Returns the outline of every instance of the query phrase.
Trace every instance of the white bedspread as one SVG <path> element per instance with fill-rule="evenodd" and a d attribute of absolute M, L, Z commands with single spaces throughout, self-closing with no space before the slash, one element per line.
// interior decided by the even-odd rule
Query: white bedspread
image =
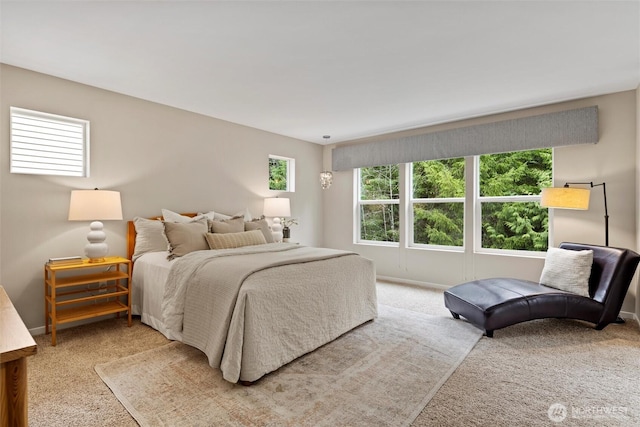
<path fill-rule="evenodd" d="M 207 356 L 211 366 L 222 370 L 224 378 L 229 381 L 254 381 L 294 359 L 336 338 L 350 329 L 376 317 L 375 270 L 371 261 L 350 252 L 278 243 L 221 251 L 197 251 L 175 260 L 168 277 L 162 307 L 164 325 L 170 334 L 181 335 L 182 341 L 203 351 Z"/>
<path fill-rule="evenodd" d="M 164 294 L 166 281 L 174 261 L 167 259 L 169 252 L 167 251 L 147 253 L 137 259 L 133 270 L 131 291 L 132 301 L 132 313 L 136 315 L 140 315 L 142 323 L 147 324 L 162 333 L 169 339 L 182 341 L 182 335 L 173 335 L 168 331 L 163 322 L 161 306 Z"/>

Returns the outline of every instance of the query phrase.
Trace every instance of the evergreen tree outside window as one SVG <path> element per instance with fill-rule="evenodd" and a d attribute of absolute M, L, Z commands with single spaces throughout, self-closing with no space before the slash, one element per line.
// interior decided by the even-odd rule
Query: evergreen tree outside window
<path fill-rule="evenodd" d="M 412 163 L 411 205 L 412 209 L 413 237 L 410 241 L 418 245 L 433 245 L 462 247 L 464 240 L 464 207 L 465 185 L 465 158 L 460 158 L 451 159 L 424 161 Z"/>
<path fill-rule="evenodd" d="M 295 159 L 279 156 L 269 155 L 269 190 L 288 192 L 294 192 L 295 190 L 294 180 L 295 172 Z"/>
<path fill-rule="evenodd" d="M 357 242 L 400 242 L 401 227 L 408 227 L 406 246 L 463 248 L 466 241 L 477 251 L 514 251 L 543 252 L 547 250 L 549 235 L 548 210 L 539 206 L 541 188 L 552 186 L 552 148 L 460 158 L 415 162 L 410 164 L 370 167 L 357 170 Z M 400 171 L 406 178 L 407 185 L 399 186 Z M 473 227 L 465 227 L 465 215 L 472 219 Z M 407 212 L 400 215 L 400 206 L 404 206 L 406 200 Z"/>
<path fill-rule="evenodd" d="M 359 169 L 358 215 L 359 235 L 357 240 L 362 241 L 391 242 L 395 243 L 399 242 L 400 235 L 399 198 L 399 165 L 388 165 L 363 168 Z"/>
<path fill-rule="evenodd" d="M 548 209 L 541 207 L 539 203 L 542 188 L 552 186 L 552 149 L 533 150 L 479 156 L 479 192 L 478 199 L 481 215 L 481 230 L 480 247 L 486 249 L 501 249 L 525 251 L 546 251 L 548 246 Z"/>

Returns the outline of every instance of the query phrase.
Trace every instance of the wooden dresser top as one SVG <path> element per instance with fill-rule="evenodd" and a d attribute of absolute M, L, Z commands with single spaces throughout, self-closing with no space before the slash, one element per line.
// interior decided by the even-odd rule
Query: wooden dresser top
<path fill-rule="evenodd" d="M 35 354 L 37 350 L 37 346 L 33 338 L 27 329 L 2 286 L 0 286 L 0 363 L 4 363 Z"/>

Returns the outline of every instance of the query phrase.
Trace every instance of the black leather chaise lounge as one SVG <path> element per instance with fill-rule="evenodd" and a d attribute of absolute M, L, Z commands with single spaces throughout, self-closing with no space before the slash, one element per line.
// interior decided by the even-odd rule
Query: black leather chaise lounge
<path fill-rule="evenodd" d="M 542 285 L 535 282 L 510 278 L 491 278 L 472 281 L 455 286 L 444 292 L 445 305 L 457 320 L 461 315 L 471 323 L 485 331 L 487 337 L 492 337 L 495 330 L 529 320 L 547 318 L 569 318 L 587 321 L 595 324 L 595 329 L 600 330 L 617 319 L 626 294 L 640 259 L 640 255 L 627 249 L 572 243 L 561 243 L 560 249 L 579 250 L 593 250 L 593 262 L 589 279 L 589 297 L 583 296 Z"/>

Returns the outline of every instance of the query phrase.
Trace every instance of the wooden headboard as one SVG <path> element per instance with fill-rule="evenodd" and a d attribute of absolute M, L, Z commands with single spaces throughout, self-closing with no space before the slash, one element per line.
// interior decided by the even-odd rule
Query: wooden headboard
<path fill-rule="evenodd" d="M 135 227 L 133 221 L 127 221 L 127 258 L 131 261 L 133 256 L 135 247 L 136 232 Z M 180 213 L 184 216 L 193 217 L 197 216 L 197 213 Z M 157 217 L 146 218 L 153 220 L 163 220 L 162 216 L 155 216 Z"/>

